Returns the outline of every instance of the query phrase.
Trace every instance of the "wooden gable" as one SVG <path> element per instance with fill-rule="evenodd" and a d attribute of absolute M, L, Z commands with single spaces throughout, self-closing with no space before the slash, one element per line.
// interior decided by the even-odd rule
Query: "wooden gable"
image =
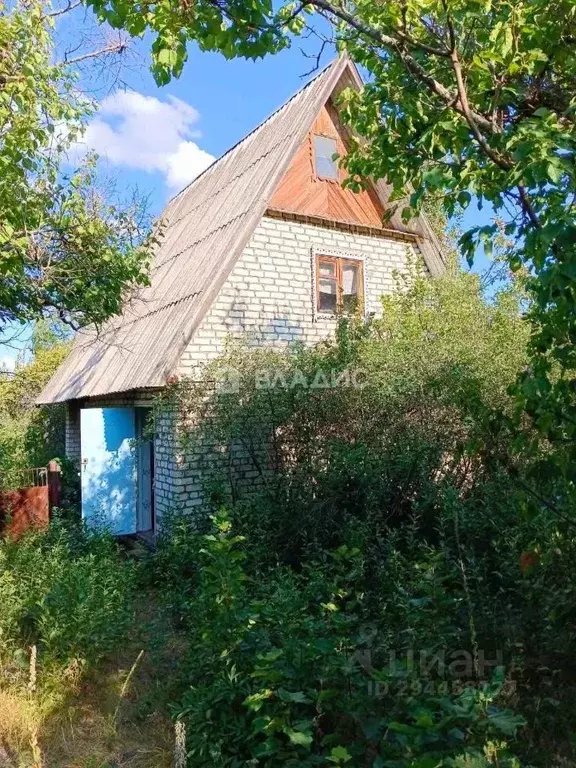
<path fill-rule="evenodd" d="M 356 193 L 340 186 L 347 175 L 342 169 L 338 170 L 339 179 L 318 178 L 315 171 L 313 148 L 314 136 L 326 136 L 336 140 L 338 155 L 343 156 L 347 150 L 346 134 L 333 104 L 329 101 L 322 107 L 309 132 L 279 184 L 269 204 L 269 208 L 293 213 L 317 216 L 332 220 L 374 227 L 381 227 L 384 210 L 376 191 L 372 188 Z"/>

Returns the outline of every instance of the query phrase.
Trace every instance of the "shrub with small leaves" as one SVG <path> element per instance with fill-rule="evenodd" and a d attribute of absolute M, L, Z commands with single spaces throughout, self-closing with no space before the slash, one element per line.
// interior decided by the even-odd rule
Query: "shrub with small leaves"
<path fill-rule="evenodd" d="M 17 541 L 0 540 L 0 658 L 4 664 L 27 653 L 30 646 L 37 645 L 39 668 L 48 670 L 75 662 L 94 664 L 105 654 L 118 646 L 130 626 L 135 586 L 135 571 L 131 563 L 126 561 L 114 539 L 110 536 L 54 521 L 48 530 L 31 532 Z"/>

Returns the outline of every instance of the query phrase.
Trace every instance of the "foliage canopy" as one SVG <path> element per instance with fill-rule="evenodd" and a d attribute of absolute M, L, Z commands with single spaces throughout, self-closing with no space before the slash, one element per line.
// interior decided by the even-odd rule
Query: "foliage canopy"
<path fill-rule="evenodd" d="M 54 314 L 73 327 L 90 323 L 99 323 L 120 310 L 126 291 L 132 285 L 145 282 L 149 245 L 145 238 L 139 206 L 120 207 L 109 203 L 96 184 L 94 158 L 88 158 L 77 171 L 68 174 L 66 167 L 72 149 L 92 111 L 91 103 L 77 90 L 74 74 L 63 65 L 52 63 L 53 51 L 52 22 L 46 4 L 36 1 L 12 6 L 0 1 L 0 260 L 0 330 L 11 321 L 23 322 Z"/>

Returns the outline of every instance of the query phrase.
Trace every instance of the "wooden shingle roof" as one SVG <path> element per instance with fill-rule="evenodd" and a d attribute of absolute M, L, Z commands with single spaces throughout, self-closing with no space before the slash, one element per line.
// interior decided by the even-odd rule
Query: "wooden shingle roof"
<path fill-rule="evenodd" d="M 335 90 L 359 83 L 359 76 L 353 64 L 346 59 L 338 59 L 305 86 L 276 112 L 215 162 L 169 203 L 162 217 L 165 224 L 164 235 L 153 260 L 150 285 L 126 306 L 122 315 L 109 321 L 96 338 L 93 332 L 84 331 L 78 334 L 72 351 L 37 399 L 39 403 L 51 403 L 97 396 L 137 389 L 163 386 L 176 367 L 183 351 L 214 299 L 264 213 L 276 187 L 322 106 Z M 431 272 L 436 274 L 441 268 L 441 256 L 432 234 L 428 230 L 419 232 L 428 240 L 421 249 Z M 386 195 L 386 187 L 379 184 L 380 194 Z M 416 222 L 419 229 L 427 223 Z"/>

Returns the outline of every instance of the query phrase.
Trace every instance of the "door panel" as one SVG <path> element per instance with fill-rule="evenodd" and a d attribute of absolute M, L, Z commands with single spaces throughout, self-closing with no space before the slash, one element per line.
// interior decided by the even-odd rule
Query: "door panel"
<path fill-rule="evenodd" d="M 154 526 L 153 519 L 153 442 L 145 433 L 146 423 L 152 409 L 139 407 L 136 411 L 136 432 L 138 440 L 137 449 L 138 493 L 137 516 L 137 531 L 152 531 Z"/>
<path fill-rule="evenodd" d="M 136 453 L 133 442 L 135 438 L 135 408 L 90 408 L 81 410 L 81 444 L 82 466 L 81 478 L 82 496 L 82 517 L 91 524 L 108 527 L 115 534 L 136 533 L 137 506 Z"/>

